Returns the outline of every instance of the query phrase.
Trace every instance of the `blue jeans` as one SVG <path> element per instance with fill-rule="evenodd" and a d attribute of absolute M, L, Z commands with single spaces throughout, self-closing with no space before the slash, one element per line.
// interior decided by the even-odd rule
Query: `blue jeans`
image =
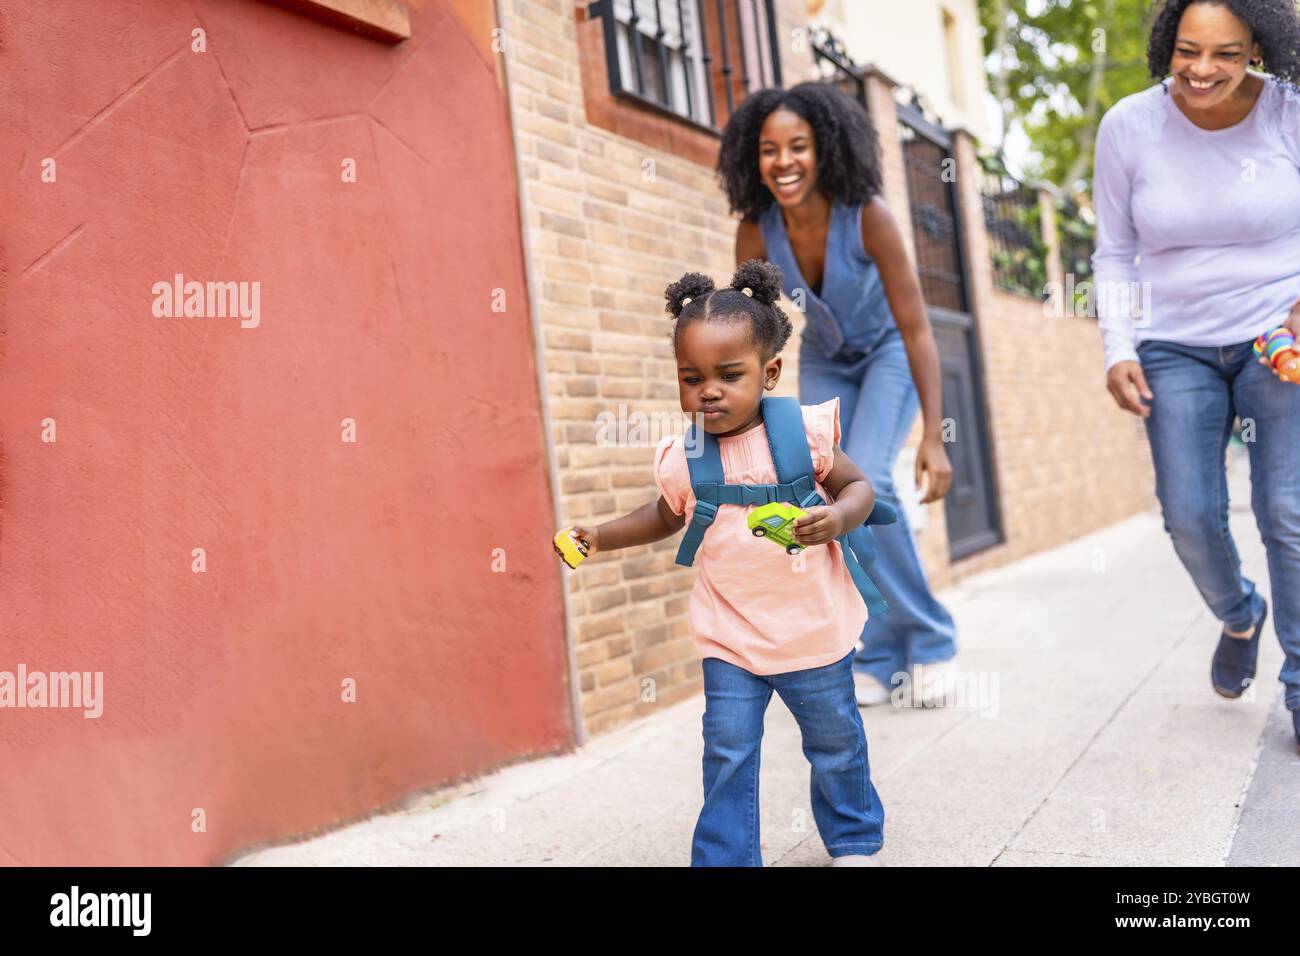
<path fill-rule="evenodd" d="M 892 687 L 894 674 L 907 671 L 911 665 L 947 661 L 956 655 L 955 625 L 950 614 L 938 601 L 929 587 L 906 516 L 897 496 L 892 473 L 897 458 L 919 412 L 919 401 L 901 336 L 895 328 L 866 354 L 848 353 L 829 359 L 808 345 L 801 345 L 799 377 L 800 402 L 809 406 L 840 397 L 841 447 L 868 477 L 878 498 L 896 506 L 900 516 L 897 524 L 872 526 L 876 555 L 873 566 L 865 568 L 889 604 L 888 613 L 871 617 L 863 629 L 855 668 Z M 858 555 L 863 553 L 856 543 L 868 531 L 861 526 L 849 534 Z"/>
<path fill-rule="evenodd" d="M 759 837 L 759 765 L 765 712 L 774 689 L 793 714 L 801 730 L 804 752 L 811 765 L 811 802 L 816 826 L 830 856 L 877 853 L 883 843 L 884 809 L 870 778 L 866 736 L 856 703 L 852 671 L 852 652 L 837 662 L 823 666 L 761 677 L 715 657 L 702 660 L 706 707 L 702 722 L 704 743 L 703 775 L 704 803 L 693 834 L 691 866 L 762 866 Z"/>
<path fill-rule="evenodd" d="M 1252 356 L 1251 341 L 1223 347 L 1194 347 L 1150 339 L 1138 345 L 1138 356 L 1153 397 L 1146 425 L 1156 477 L 1156 492 L 1173 546 L 1210 610 L 1233 631 L 1247 630 L 1264 605 L 1252 581 L 1242 575 L 1238 553 L 1229 528 L 1225 453 L 1235 418 L 1240 417 L 1251 464 L 1252 508 L 1265 545 L 1273 598 L 1274 626 L 1286 657 L 1279 678 L 1285 684 L 1287 709 L 1300 710 L 1300 386 L 1281 382 Z"/>

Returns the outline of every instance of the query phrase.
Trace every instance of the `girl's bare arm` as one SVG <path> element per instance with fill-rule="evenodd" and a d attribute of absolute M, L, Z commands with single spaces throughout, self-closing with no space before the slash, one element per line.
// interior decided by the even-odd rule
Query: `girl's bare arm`
<path fill-rule="evenodd" d="M 833 460 L 831 469 L 821 483 L 832 499 L 832 504 L 809 508 L 807 516 L 798 520 L 794 527 L 796 540 L 805 545 L 824 543 L 862 524 L 874 508 L 875 494 L 868 478 L 844 452 L 838 443 L 833 448 Z"/>
<path fill-rule="evenodd" d="M 574 526 L 575 535 L 588 544 L 590 554 L 602 550 L 609 551 L 652 543 L 671 536 L 683 527 L 686 518 L 673 512 L 661 495 L 656 502 L 649 503 L 624 516 L 596 526 Z"/>

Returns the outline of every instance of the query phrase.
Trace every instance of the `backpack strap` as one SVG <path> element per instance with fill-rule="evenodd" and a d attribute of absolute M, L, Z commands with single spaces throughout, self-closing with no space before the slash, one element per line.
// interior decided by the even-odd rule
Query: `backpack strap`
<path fill-rule="evenodd" d="M 871 529 L 864 524 L 835 538 L 841 545 L 846 565 L 856 586 L 872 616 L 883 614 L 889 607 L 884 597 L 866 572 L 864 566 L 870 566 L 874 560 L 875 549 Z M 855 539 L 851 543 L 850 534 Z"/>
<path fill-rule="evenodd" d="M 677 552 L 676 564 L 691 566 L 705 533 L 716 517 L 718 506 L 722 504 L 762 504 L 778 501 L 794 502 L 803 508 L 819 507 L 827 502 L 815 489 L 815 471 L 805 432 L 802 411 L 798 399 L 785 396 L 764 396 L 761 400 L 763 420 L 779 482 L 773 484 L 751 485 L 726 483 L 716 437 L 692 423 L 686 434 L 687 449 L 698 443 L 702 453 L 687 458 L 696 505 Z M 878 501 L 862 527 L 852 529 L 858 554 L 849 542 L 849 531 L 837 537 L 848 569 L 871 614 L 882 614 L 888 609 L 887 603 L 864 569 L 874 559 L 874 544 L 870 530 L 864 525 L 891 523 L 897 520 L 897 512 L 887 503 Z"/>
<path fill-rule="evenodd" d="M 781 482 L 807 478 L 808 491 L 796 500 L 804 508 L 820 506 L 827 502 L 814 489 L 815 471 L 805 432 L 801 408 L 797 399 L 790 397 L 764 397 L 761 401 L 774 463 Z M 850 575 L 872 615 L 883 614 L 888 608 L 887 603 L 864 569 L 874 560 L 874 542 L 869 528 L 859 527 L 837 537 Z M 887 504 L 878 502 L 865 523 L 886 523 L 897 518 L 897 513 Z M 849 533 L 854 531 L 854 546 L 849 541 Z"/>
<path fill-rule="evenodd" d="M 705 532 L 715 519 L 719 502 L 717 488 L 726 484 L 716 437 L 692 423 L 686 433 L 685 446 L 688 451 L 687 460 L 692 489 L 696 502 L 691 521 L 686 528 L 675 559 L 677 564 L 691 566 Z M 700 455 L 689 454 L 689 450 L 700 447 Z"/>
<path fill-rule="evenodd" d="M 705 533 L 716 517 L 718 506 L 723 504 L 758 505 L 779 501 L 795 502 L 804 508 L 825 503 L 816 492 L 812 460 L 805 436 L 801 410 L 798 400 L 792 397 L 764 396 L 761 400 L 762 415 L 771 453 L 778 475 L 778 483 L 753 485 L 726 483 L 716 437 L 692 423 L 686 434 L 686 448 L 700 447 L 700 455 L 687 455 L 692 489 L 696 502 L 692 518 L 683 536 L 675 559 L 677 564 L 691 566 Z"/>
<path fill-rule="evenodd" d="M 800 485 L 798 497 L 794 499 L 801 508 L 825 504 L 824 500 L 815 491 L 815 471 L 805 431 L 801 407 L 797 398 L 785 396 L 764 396 L 760 402 L 773 461 L 780 482 Z"/>
<path fill-rule="evenodd" d="M 896 508 L 887 502 L 877 499 L 870 514 L 864 523 L 866 525 L 891 524 L 898 522 L 898 513 Z"/>
<path fill-rule="evenodd" d="M 778 500 L 795 500 L 803 507 L 822 505 L 826 502 L 814 492 L 815 473 L 810 450 L 805 435 L 801 408 L 797 399 L 790 397 L 766 396 L 761 399 L 772 455 L 780 482 L 795 482 L 797 478 L 807 476 L 810 495 L 806 493 L 807 503 L 799 498 Z M 894 524 L 898 519 L 897 510 L 891 505 L 878 499 L 864 524 Z"/>

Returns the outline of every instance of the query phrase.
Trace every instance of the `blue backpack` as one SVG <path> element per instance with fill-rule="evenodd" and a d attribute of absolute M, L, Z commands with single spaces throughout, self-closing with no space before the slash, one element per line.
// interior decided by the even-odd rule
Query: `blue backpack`
<path fill-rule="evenodd" d="M 676 564 L 691 566 L 704 535 L 714 520 L 720 505 L 760 505 L 776 502 L 789 502 L 804 508 L 825 505 L 825 500 L 815 491 L 815 474 L 798 399 L 790 397 L 763 396 L 761 410 L 779 483 L 750 485 L 726 483 L 716 437 L 692 425 L 686 436 L 688 449 L 697 441 L 702 442 L 702 455 L 687 458 L 696 506 L 677 553 Z M 895 523 L 899 515 L 891 504 L 877 500 L 863 527 L 838 536 L 847 567 L 871 615 L 883 613 L 889 606 L 864 569 L 874 559 L 874 544 L 869 525 Z M 856 545 L 850 546 L 849 533 L 854 535 Z"/>

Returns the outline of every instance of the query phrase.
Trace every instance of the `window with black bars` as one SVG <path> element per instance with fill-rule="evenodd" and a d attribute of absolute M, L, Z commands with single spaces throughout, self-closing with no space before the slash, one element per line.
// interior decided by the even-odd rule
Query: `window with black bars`
<path fill-rule="evenodd" d="M 589 15 L 602 19 L 610 88 L 614 94 L 632 98 L 710 129 L 718 130 L 748 93 L 782 84 L 773 0 L 598 0 L 588 8 Z"/>

